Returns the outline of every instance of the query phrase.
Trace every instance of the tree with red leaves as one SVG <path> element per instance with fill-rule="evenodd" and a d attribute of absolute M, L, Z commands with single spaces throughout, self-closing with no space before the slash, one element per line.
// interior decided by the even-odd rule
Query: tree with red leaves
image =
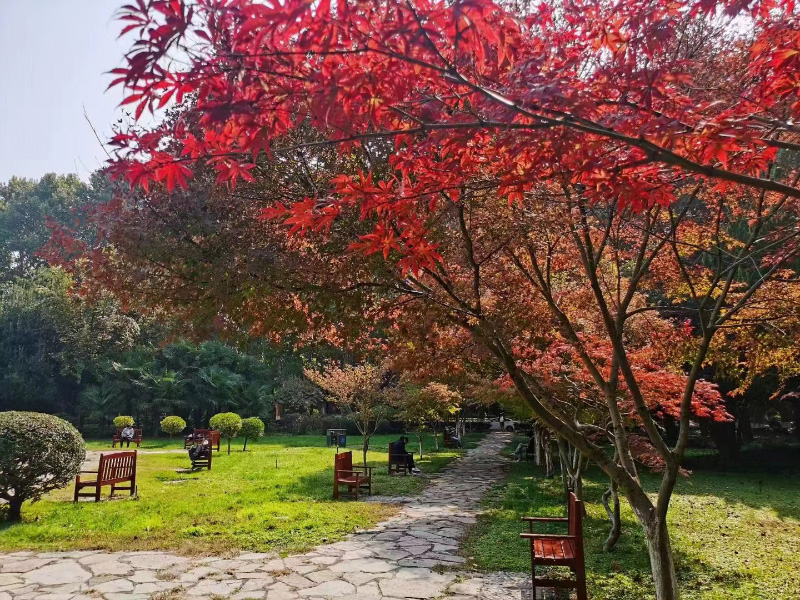
<path fill-rule="evenodd" d="M 545 2 L 526 12 L 484 0 L 367 0 L 363 1 L 139 0 L 122 8 L 122 19 L 137 38 L 112 84 L 123 86 L 137 117 L 175 102 L 182 106 L 178 116 L 117 133 L 112 172 L 128 181 L 143 204 L 178 192 L 201 174 L 232 195 L 255 184 L 263 161 L 292 162 L 312 171 L 329 169 L 331 177 L 301 197 L 278 192 L 264 200 L 260 218 L 287 227 L 283 247 L 310 254 L 326 237 L 349 243 L 349 252 L 378 257 L 389 265 L 374 270 L 382 285 L 374 300 L 399 322 L 417 319 L 470 334 L 547 427 L 607 473 L 629 501 L 647 539 L 657 599 L 679 597 L 666 517 L 694 414 L 727 418 L 714 388 L 699 379 L 718 339 L 754 334 L 787 318 L 765 290 L 796 285 L 800 230 L 797 154 L 800 149 L 800 18 L 793 0 L 650 0 Z M 613 439 L 613 458 L 593 439 L 600 431 L 552 392 L 552 382 L 566 378 L 591 394 L 605 416 L 603 431 Z M 659 492 L 652 500 L 638 480 L 635 445 L 643 438 L 664 472 Z M 340 151 L 340 169 L 306 158 L 333 145 Z M 670 445 L 657 421 L 666 412 L 679 422 L 678 438 Z M 312 128 L 320 137 L 295 139 L 297 128 Z M 353 156 L 365 157 L 363 169 L 354 168 Z"/>

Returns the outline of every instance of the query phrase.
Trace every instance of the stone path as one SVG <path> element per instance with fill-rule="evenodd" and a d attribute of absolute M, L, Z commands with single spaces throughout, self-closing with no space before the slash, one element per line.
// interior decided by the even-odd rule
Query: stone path
<path fill-rule="evenodd" d="M 0 555 L 0 600 L 179 600 L 196 598 L 242 600 L 310 600 L 333 599 L 372 600 L 423 599 L 445 597 L 449 600 L 518 600 L 525 577 L 500 574 L 479 577 L 457 571 L 466 560 L 458 554 L 459 540 L 475 519 L 483 493 L 503 478 L 506 459 L 499 452 L 508 442 L 511 434 L 499 433 L 486 436 L 480 445 L 432 477 L 431 485 L 416 499 L 400 499 L 404 505 L 400 514 L 370 530 L 352 535 L 345 541 L 319 547 L 308 553 L 281 559 L 276 554 L 246 553 L 230 558 L 213 557 L 189 558 L 162 552 L 126 552 L 84 551 L 61 553 L 18 552 Z"/>

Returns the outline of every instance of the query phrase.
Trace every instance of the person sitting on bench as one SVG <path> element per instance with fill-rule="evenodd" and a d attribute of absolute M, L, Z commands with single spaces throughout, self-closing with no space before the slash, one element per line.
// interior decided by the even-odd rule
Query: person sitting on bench
<path fill-rule="evenodd" d="M 135 434 L 135 430 L 132 426 L 128 425 L 121 430 L 120 437 L 120 449 L 123 443 L 127 442 L 127 446 L 129 449 L 131 441 L 134 439 Z"/>
<path fill-rule="evenodd" d="M 407 455 L 407 463 L 410 468 L 412 474 L 418 474 L 422 472 L 416 467 L 413 458 L 413 454 L 407 452 L 405 445 L 408 441 L 408 437 L 401 436 L 397 442 L 395 442 L 395 453 L 398 455 Z"/>
<path fill-rule="evenodd" d="M 188 453 L 190 460 L 195 461 L 201 458 L 207 458 L 211 451 L 210 440 L 205 436 L 194 441 L 193 445 L 189 448 Z"/>

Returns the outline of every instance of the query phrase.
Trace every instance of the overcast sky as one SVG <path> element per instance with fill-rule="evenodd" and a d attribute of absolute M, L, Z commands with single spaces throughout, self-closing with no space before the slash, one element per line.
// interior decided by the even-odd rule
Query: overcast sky
<path fill-rule="evenodd" d="M 0 0 L 0 136 L 0 181 L 5 181 L 14 175 L 37 178 L 48 172 L 76 173 L 84 179 L 105 160 L 106 156 L 83 115 L 84 108 L 104 142 L 110 134 L 110 126 L 120 114 L 117 108 L 122 94 L 117 88 L 104 92 L 111 78 L 105 72 L 119 65 L 126 48 L 125 40 L 116 41 L 120 27 L 113 17 L 123 0 Z"/>

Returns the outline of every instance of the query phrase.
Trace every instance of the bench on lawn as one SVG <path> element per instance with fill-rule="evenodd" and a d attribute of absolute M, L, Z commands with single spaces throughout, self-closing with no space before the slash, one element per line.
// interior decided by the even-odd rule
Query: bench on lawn
<path fill-rule="evenodd" d="M 196 443 L 207 437 L 210 439 L 210 444 L 212 448 L 219 452 L 220 450 L 220 433 L 218 430 L 204 429 L 196 429 L 196 427 L 191 435 L 185 436 L 184 441 L 184 449 L 189 448 Z"/>
<path fill-rule="evenodd" d="M 360 489 L 366 489 L 368 494 L 371 495 L 372 467 L 354 467 L 352 463 L 352 451 L 338 453 L 335 457 L 334 480 L 334 484 L 333 499 L 339 499 L 339 489 L 341 485 L 347 486 L 357 501 Z"/>
<path fill-rule="evenodd" d="M 122 429 L 118 428 L 112 438 L 112 448 L 115 448 L 118 443 L 122 449 L 122 443 L 128 440 L 123 440 L 121 435 Z M 135 428 L 133 438 L 129 441 L 135 442 L 137 447 L 139 447 L 141 443 L 142 439 L 142 428 Z"/>
<path fill-rule="evenodd" d="M 405 474 L 411 472 L 411 468 L 409 459 L 409 455 L 413 455 L 413 452 L 399 452 L 395 450 L 396 441 L 391 443 L 389 443 L 388 452 L 388 471 L 389 475 L 401 472 Z"/>
<path fill-rule="evenodd" d="M 96 502 L 100 501 L 101 487 L 111 485 L 110 498 L 117 491 L 129 491 L 132 497 L 136 492 L 136 474 L 137 450 L 101 454 L 97 471 L 80 471 L 80 473 L 96 473 L 95 479 L 88 481 L 82 480 L 80 474 L 76 476 L 74 502 L 78 502 L 79 497 L 93 497 Z M 94 488 L 90 493 L 81 492 L 84 488 Z M 130 483 L 125 487 L 120 487 L 119 483 Z"/>
<path fill-rule="evenodd" d="M 522 520 L 529 523 L 529 533 L 520 533 L 521 537 L 529 540 L 531 561 L 532 598 L 536 598 L 536 587 L 571 588 L 576 590 L 578 600 L 587 600 L 587 594 L 582 529 L 583 506 L 574 493 L 569 493 L 568 514 L 567 518 L 541 517 L 523 517 Z M 536 566 L 565 566 L 570 568 L 574 576 L 571 580 L 536 577 Z M 534 533 L 534 522 L 566 523 L 568 531 L 567 535 L 545 534 Z"/>
<path fill-rule="evenodd" d="M 458 438 L 451 432 L 446 429 L 443 433 L 443 444 L 445 448 L 461 448 L 462 444 Z"/>
<path fill-rule="evenodd" d="M 196 449 L 190 449 L 189 454 L 191 462 L 191 470 L 206 468 L 211 471 L 212 465 L 213 451 L 210 439 L 204 438 L 199 438 Z M 193 454 L 193 450 L 195 450 L 194 457 Z"/>

